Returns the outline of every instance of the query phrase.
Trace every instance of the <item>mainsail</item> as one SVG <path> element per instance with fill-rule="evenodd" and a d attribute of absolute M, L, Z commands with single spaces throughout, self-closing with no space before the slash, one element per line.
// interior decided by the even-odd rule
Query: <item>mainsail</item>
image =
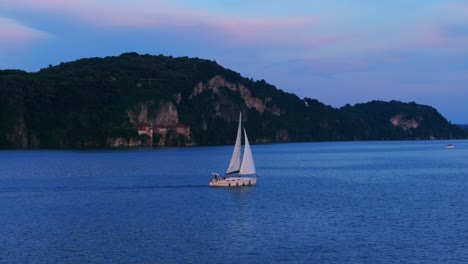
<path fill-rule="evenodd" d="M 230 162 L 229 166 L 227 170 L 226 174 L 236 173 L 240 171 L 241 165 L 241 112 L 239 115 L 239 123 L 238 127 L 237 136 L 234 148 Z"/>
<path fill-rule="evenodd" d="M 257 172 L 256 171 L 249 143 L 245 129 L 244 130 L 245 142 L 243 158 L 242 163 L 239 174 L 243 175 L 250 174 L 254 174 Z"/>

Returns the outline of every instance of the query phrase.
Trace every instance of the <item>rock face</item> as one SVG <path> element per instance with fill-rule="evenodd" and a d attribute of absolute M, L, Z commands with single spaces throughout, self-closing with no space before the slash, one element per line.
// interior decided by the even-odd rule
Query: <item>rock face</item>
<path fill-rule="evenodd" d="M 127 147 L 140 146 L 149 146 L 156 145 L 160 146 L 169 145 L 178 145 L 180 142 L 176 140 L 181 136 L 181 140 L 186 144 L 190 144 L 191 140 L 189 127 L 179 123 L 179 119 L 177 107 L 170 101 L 160 101 L 158 102 L 150 101 L 142 102 L 126 112 L 130 121 L 138 131 L 139 136 L 143 134 L 149 137 L 149 139 L 127 140 L 122 138 L 110 139 L 108 143 L 111 146 L 123 146 Z"/>
<path fill-rule="evenodd" d="M 7 140 L 11 142 L 16 142 L 16 144 L 23 148 L 29 147 L 28 146 L 28 132 L 27 130 L 25 121 L 23 117 L 21 115 L 21 117 L 17 119 L 16 123 L 14 126 L 13 130 L 10 131 L 6 136 Z"/>
<path fill-rule="evenodd" d="M 142 140 L 132 138 L 128 139 L 122 138 L 123 137 L 119 137 L 115 138 L 109 138 L 107 144 L 111 147 L 137 147 L 144 146 L 142 142 Z"/>
<path fill-rule="evenodd" d="M 249 89 L 247 89 L 244 85 L 240 84 L 234 84 L 230 82 L 226 81 L 224 77 L 218 75 L 209 80 L 206 84 L 201 81 L 194 87 L 193 92 L 190 97 L 190 99 L 202 93 L 207 90 L 211 90 L 215 94 L 220 94 L 220 87 L 226 87 L 230 90 L 236 92 L 240 92 L 240 94 L 245 103 L 248 108 L 252 108 L 256 110 L 262 114 L 265 110 L 265 103 L 261 100 L 257 98 L 253 97 Z M 217 115 L 220 115 L 218 111 Z"/>
<path fill-rule="evenodd" d="M 406 119 L 404 114 L 398 114 L 390 119 L 390 121 L 392 124 L 394 126 L 402 128 L 405 130 L 418 128 L 421 122 L 420 120 L 410 119 Z"/>
<path fill-rule="evenodd" d="M 131 109 L 127 111 L 127 115 L 129 118 L 130 122 L 136 126 L 139 124 L 144 123 L 152 124 L 154 126 L 162 126 L 166 127 L 173 126 L 177 125 L 179 121 L 177 109 L 175 105 L 171 102 L 167 101 L 163 101 L 156 103 L 153 101 L 148 101 L 144 102 L 141 102 Z"/>
<path fill-rule="evenodd" d="M 179 121 L 179 119 L 177 109 L 173 103 L 165 101 L 161 103 L 158 110 L 156 115 L 153 120 L 153 123 L 157 126 L 163 126 L 168 127 L 178 125 Z"/>

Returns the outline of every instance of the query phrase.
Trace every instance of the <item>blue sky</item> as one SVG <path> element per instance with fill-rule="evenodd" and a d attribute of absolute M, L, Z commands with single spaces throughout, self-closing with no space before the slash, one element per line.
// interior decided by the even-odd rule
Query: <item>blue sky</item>
<path fill-rule="evenodd" d="M 468 105 L 465 101 L 468 96 L 468 1 L 402 0 L 387 1 L 361 0 L 295 1 L 259 0 L 255 1 L 173 0 L 1 0 L 0 5 L 0 69 L 19 69 L 35 71 L 47 66 L 86 57 L 100 57 L 118 55 L 124 52 L 132 52 L 205 58 L 213 60 L 250 78 L 263 79 L 283 90 L 305 97 L 315 98 L 334 107 L 376 100 L 392 100 L 411 101 L 436 107 L 445 117 L 454 123 L 468 123 Z"/>

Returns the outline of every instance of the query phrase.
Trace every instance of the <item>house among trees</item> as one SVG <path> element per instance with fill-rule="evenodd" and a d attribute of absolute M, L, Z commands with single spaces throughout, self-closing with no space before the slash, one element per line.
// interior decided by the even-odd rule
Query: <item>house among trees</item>
<path fill-rule="evenodd" d="M 137 129 L 139 137 L 143 135 L 148 136 L 148 140 L 145 144 L 162 146 L 167 145 L 180 145 L 184 142 L 190 142 L 190 127 L 181 124 L 171 125 L 159 125 L 154 127 L 150 124 L 145 122 L 141 122 L 134 127 Z"/>
<path fill-rule="evenodd" d="M 148 135 L 146 136 L 152 137 L 153 133 L 153 128 L 151 124 L 145 123 L 139 123 L 136 127 L 138 131 L 138 135 Z"/>
<path fill-rule="evenodd" d="M 190 127 L 189 127 L 185 125 L 177 124 L 178 125 L 168 126 L 156 126 L 155 129 L 155 133 L 157 133 L 164 136 L 170 131 L 174 131 L 178 134 L 181 134 L 188 138 L 190 135 Z"/>

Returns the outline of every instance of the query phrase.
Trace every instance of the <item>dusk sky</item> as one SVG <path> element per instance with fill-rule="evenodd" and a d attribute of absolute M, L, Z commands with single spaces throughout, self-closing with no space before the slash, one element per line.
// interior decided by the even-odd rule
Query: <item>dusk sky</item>
<path fill-rule="evenodd" d="M 136 52 L 143 54 L 198 57 L 217 61 L 220 65 L 238 72 L 245 77 L 264 80 L 280 89 L 305 97 L 315 98 L 326 104 L 336 107 L 375 100 L 396 100 L 431 105 L 453 123 L 468 123 L 468 26 L 468 1 L 441 0 L 398 0 L 386 1 L 364 0 L 291 1 L 265 0 L 248 1 L 184 0 L 0 0 L 0 69 L 20 69 L 28 71 L 37 71 L 48 66 L 87 57 L 117 56 L 125 52 Z"/>

